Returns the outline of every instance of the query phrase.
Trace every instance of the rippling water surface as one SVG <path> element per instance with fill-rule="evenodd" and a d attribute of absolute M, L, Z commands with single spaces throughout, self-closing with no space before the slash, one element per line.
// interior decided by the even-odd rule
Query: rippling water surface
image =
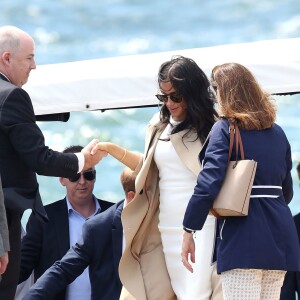
<path fill-rule="evenodd" d="M 36 42 L 36 64 L 46 64 L 134 54 L 150 53 L 163 51 L 178 50 L 196 47 L 204 47 L 232 43 L 246 42 L 269 39 L 300 37 L 300 1 L 296 0 L 279 1 L 275 0 L 228 0 L 220 1 L 178 0 L 168 1 L 154 0 L 150 1 L 138 0 L 103 0 L 99 1 L 57 0 L 41 1 L 1 0 L 0 25 L 10 24 L 20 27 L 31 34 Z M 105 140 L 110 140 L 121 144 L 129 149 L 143 151 L 145 130 L 145 126 L 157 108 L 143 108 L 98 112 L 72 113 L 68 123 L 39 123 L 46 137 L 46 143 L 54 149 L 59 150 L 72 144 L 85 144 L 95 137 Z M 278 114 L 277 121 L 285 130 L 292 146 L 294 168 L 293 170 L 295 195 L 290 207 L 294 213 L 300 211 L 300 191 L 295 170 L 296 164 L 300 159 L 299 125 L 300 95 L 285 97 L 276 97 L 278 105 Z M 108 157 L 97 168 L 97 177 L 95 193 L 100 198 L 116 201 L 123 197 L 118 175 L 123 168 L 120 163 Z M 57 178 L 39 176 L 40 190 L 45 204 L 64 197 L 64 189 L 60 185 Z"/>

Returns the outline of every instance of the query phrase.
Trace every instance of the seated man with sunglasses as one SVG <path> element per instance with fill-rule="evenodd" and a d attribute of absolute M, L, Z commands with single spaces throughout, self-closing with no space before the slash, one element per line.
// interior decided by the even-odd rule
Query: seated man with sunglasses
<path fill-rule="evenodd" d="M 127 297 L 120 296 L 122 287 L 118 272 L 119 262 L 125 245 L 125 241 L 121 219 L 123 208 L 131 202 L 135 196 L 135 181 L 136 175 L 130 168 L 125 167 L 121 173 L 120 178 L 121 183 L 125 195 L 125 199 L 117 203 L 102 213 L 87 221 L 84 225 L 82 231 L 82 235 L 61 260 L 54 263 L 37 281 L 30 289 L 28 293 L 22 300 L 49 300 L 58 299 L 57 294 L 80 275 L 88 265 L 91 283 L 91 297 L 82 298 L 82 300 L 104 300 L 135 299 L 125 291 L 121 292 Z"/>
<path fill-rule="evenodd" d="M 27 233 L 22 240 L 21 257 L 21 265 L 19 282 L 26 280 L 34 270 L 34 277 L 35 281 L 56 261 L 61 259 L 69 249 L 75 243 L 82 233 L 82 227 L 85 221 L 97 214 L 104 211 L 115 203 L 113 203 L 98 199 L 93 195 L 93 191 L 96 178 L 96 169 L 89 169 L 71 178 L 59 178 L 61 184 L 66 187 L 66 198 L 45 206 L 45 209 L 49 218 L 49 223 L 40 223 L 33 213 L 29 219 L 26 228 Z M 56 297 L 57 300 L 62 300 L 69 299 L 76 300 L 89 299 L 91 291 L 88 268 L 79 277 Z M 73 153 L 80 152 L 83 147 L 79 146 L 72 146 L 62 151 L 65 153 Z"/>

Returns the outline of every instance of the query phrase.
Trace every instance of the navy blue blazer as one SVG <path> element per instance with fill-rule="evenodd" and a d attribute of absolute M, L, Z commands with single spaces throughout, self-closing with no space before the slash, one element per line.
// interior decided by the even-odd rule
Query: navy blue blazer
<path fill-rule="evenodd" d="M 45 210 L 49 218 L 49 222 L 43 223 L 38 220 L 34 214 L 31 214 L 27 223 L 26 230 L 26 235 L 22 238 L 21 255 L 21 262 L 19 283 L 25 281 L 31 274 L 34 270 L 34 277 L 35 281 L 56 261 L 62 258 L 70 248 L 69 237 L 69 219 L 66 198 L 62 199 L 45 206 Z M 98 199 L 101 210 L 101 213 L 114 204 L 114 203 Z M 65 289 L 56 298 L 56 300 L 65 300 Z"/>
<path fill-rule="evenodd" d="M 248 217 L 231 217 L 218 221 L 220 233 L 217 239 L 217 265 L 218 273 L 233 269 L 240 268 L 287 270 L 293 271 L 300 270 L 300 248 L 295 226 L 290 209 L 287 204 L 291 201 L 293 194 L 291 171 L 292 166 L 290 145 L 281 127 L 275 124 L 270 129 L 255 131 L 240 130 L 246 159 L 254 159 L 258 164 L 254 184 L 256 188 L 252 190 L 252 196 L 256 193 L 256 198 L 250 198 L 249 213 Z M 199 174 L 196 187 L 187 207 L 183 223 L 185 227 L 196 230 L 201 230 L 213 202 L 221 187 L 226 172 L 229 147 L 229 124 L 227 120 L 221 119 L 215 123 L 211 131 L 207 145 L 200 154 L 200 159 L 204 158 L 202 170 Z M 235 153 L 233 153 L 232 160 L 234 160 Z"/>
<path fill-rule="evenodd" d="M 122 285 L 119 278 L 118 271 L 119 262 L 122 254 L 122 247 L 123 231 L 121 221 L 121 214 L 123 207 L 123 201 L 120 202 L 107 209 L 106 211 L 93 217 L 84 224 L 82 236 L 78 241 L 66 254 L 61 260 L 57 262 L 43 274 L 31 288 L 29 292 L 23 300 L 45 299 L 46 300 L 54 299 L 57 294 L 80 275 L 87 266 L 89 266 L 89 273 L 91 284 L 91 300 L 115 300 L 119 299 Z"/>

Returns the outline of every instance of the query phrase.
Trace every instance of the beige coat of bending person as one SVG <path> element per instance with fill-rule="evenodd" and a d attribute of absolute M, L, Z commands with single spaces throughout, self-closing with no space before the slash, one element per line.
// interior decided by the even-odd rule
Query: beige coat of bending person
<path fill-rule="evenodd" d="M 122 220 L 126 241 L 126 247 L 120 263 L 119 270 L 121 280 L 125 288 L 138 300 L 149 299 L 189 299 L 198 300 L 222 299 L 221 283 L 214 266 L 210 266 L 215 223 L 214 218 L 209 222 L 205 237 L 202 233 L 198 238 L 199 258 L 203 264 L 192 277 L 186 273 L 181 261 L 180 252 L 181 248 L 182 222 L 185 206 L 193 190 L 200 168 L 198 157 L 202 145 L 217 117 L 214 107 L 213 98 L 209 90 L 210 85 L 206 76 L 193 60 L 179 56 L 173 58 L 169 61 L 162 64 L 159 71 L 158 80 L 160 92 L 157 96 L 162 105 L 159 117 L 151 120 L 146 135 L 144 157 L 128 151 L 117 145 L 103 142 L 98 144 L 94 149 L 103 151 L 110 154 L 136 172 L 136 195 L 132 202 L 123 210 Z M 183 189 L 178 194 L 177 184 L 182 185 Z M 129 299 L 123 293 L 121 299 Z M 176 171 L 170 174 L 169 168 Z"/>

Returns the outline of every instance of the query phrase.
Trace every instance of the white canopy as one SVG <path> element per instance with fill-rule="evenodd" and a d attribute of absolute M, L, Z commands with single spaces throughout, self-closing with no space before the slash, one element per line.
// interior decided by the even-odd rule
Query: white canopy
<path fill-rule="evenodd" d="M 39 65 L 36 70 L 32 71 L 28 82 L 24 87 L 31 97 L 36 115 L 40 115 L 67 112 L 119 108 L 153 105 L 157 104 L 157 100 L 154 95 L 157 91 L 157 73 L 160 65 L 165 61 L 170 60 L 173 55 L 182 55 L 194 59 L 209 77 L 212 69 L 215 65 L 227 62 L 238 62 L 249 68 L 254 74 L 265 90 L 273 94 L 280 94 L 300 92 L 300 38 L 293 39 L 283 39 L 237 44 L 232 44 L 212 47 L 191 49 L 140 55 L 136 55 L 99 59 L 47 65 Z"/>

